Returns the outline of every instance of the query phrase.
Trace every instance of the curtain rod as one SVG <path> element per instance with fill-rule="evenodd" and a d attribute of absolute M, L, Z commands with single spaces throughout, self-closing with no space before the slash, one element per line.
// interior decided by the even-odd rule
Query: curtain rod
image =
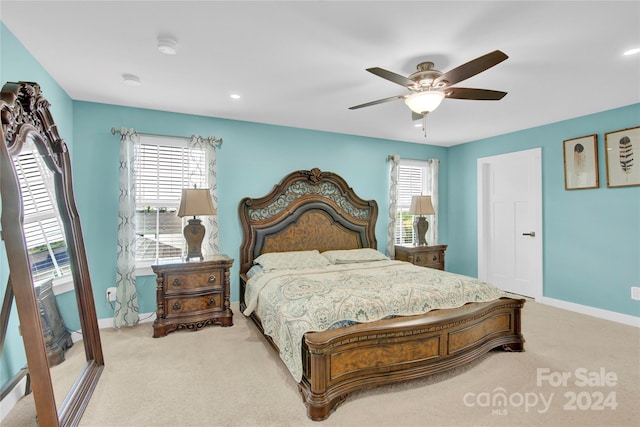
<path fill-rule="evenodd" d="M 165 138 L 184 139 L 188 140 L 194 137 L 168 135 L 166 134 L 159 134 L 147 133 L 135 131 L 136 134 L 140 135 L 160 137 Z M 224 139 L 214 137 L 211 136 L 207 137 L 200 137 L 210 141 L 217 145 L 218 147 L 222 145 Z M 117 134 L 121 134 L 121 130 L 112 127 L 111 132 L 113 135 Z"/>
<path fill-rule="evenodd" d="M 414 161 L 429 162 L 434 160 L 436 160 L 432 158 L 428 159 L 423 159 L 405 158 L 401 157 L 402 160 Z M 394 155 L 390 155 L 387 157 L 387 161 L 391 160 Z"/>

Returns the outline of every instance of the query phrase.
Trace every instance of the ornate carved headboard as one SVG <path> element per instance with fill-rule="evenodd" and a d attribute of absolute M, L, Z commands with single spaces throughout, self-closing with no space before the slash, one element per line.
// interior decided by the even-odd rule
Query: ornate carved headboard
<path fill-rule="evenodd" d="M 316 168 L 310 170 L 298 170 L 288 175 L 265 196 L 260 198 L 243 198 L 239 206 L 239 215 L 244 237 L 240 251 L 240 273 L 246 273 L 256 257 L 262 253 L 317 249 L 321 251 L 336 249 L 349 249 L 366 247 L 377 248 L 375 231 L 378 209 L 376 200 L 366 200 L 359 198 L 342 177 L 332 172 L 323 172 Z"/>

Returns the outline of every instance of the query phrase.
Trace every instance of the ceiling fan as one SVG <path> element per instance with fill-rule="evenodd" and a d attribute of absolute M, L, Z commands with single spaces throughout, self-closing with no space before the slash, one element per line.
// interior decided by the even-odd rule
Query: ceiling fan
<path fill-rule="evenodd" d="M 507 55 L 499 50 L 495 50 L 444 73 L 433 68 L 433 62 L 422 62 L 417 65 L 417 71 L 406 77 L 378 67 L 368 68 L 367 71 L 392 82 L 405 87 L 413 93 L 398 95 L 369 102 L 348 108 L 353 110 L 399 99 L 404 99 L 405 104 L 412 110 L 412 117 L 414 121 L 424 117 L 437 108 L 444 98 L 475 100 L 500 100 L 507 94 L 506 92 L 483 89 L 451 87 L 457 83 L 469 78 L 494 66 L 507 59 Z"/>

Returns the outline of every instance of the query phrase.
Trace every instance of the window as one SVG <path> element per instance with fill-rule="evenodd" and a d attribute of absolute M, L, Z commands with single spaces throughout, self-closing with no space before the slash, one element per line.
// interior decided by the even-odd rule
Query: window
<path fill-rule="evenodd" d="M 408 213 L 411 203 L 412 196 L 417 195 L 431 195 L 434 208 L 437 213 L 437 194 L 433 188 L 436 182 L 437 166 L 434 167 L 434 160 L 425 161 L 409 160 L 401 159 L 398 168 L 398 193 L 395 228 L 395 244 L 410 244 L 414 242 L 414 233 L 413 226 L 414 216 Z M 427 236 L 427 243 L 434 244 L 436 240 L 436 232 L 435 215 L 429 218 L 430 226 Z"/>
<path fill-rule="evenodd" d="M 141 137 L 136 160 L 136 264 L 146 264 L 164 258 L 174 258 L 183 256 L 184 241 L 182 219 L 176 215 L 181 199 L 182 188 L 206 187 L 205 152 L 201 149 L 188 149 L 186 141 L 149 137 Z"/>
<path fill-rule="evenodd" d="M 33 145 L 33 150 L 29 151 L 25 147 L 19 156 L 13 158 L 19 178 L 23 200 L 24 216 L 24 230 L 30 265 L 34 283 L 37 285 L 47 280 L 70 274 L 70 265 L 64 233 L 64 229 L 55 202 L 52 172 L 48 169 L 40 155 L 36 155 L 37 149 Z"/>

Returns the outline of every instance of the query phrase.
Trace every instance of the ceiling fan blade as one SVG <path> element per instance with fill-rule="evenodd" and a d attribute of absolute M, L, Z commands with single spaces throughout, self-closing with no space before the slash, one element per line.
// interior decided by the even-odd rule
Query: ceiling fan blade
<path fill-rule="evenodd" d="M 407 95 L 396 95 L 398 96 L 394 96 L 382 99 L 377 100 L 362 104 L 350 107 L 348 108 L 351 110 L 357 109 L 370 106 L 379 104 L 391 101 L 398 99 L 403 99 L 407 97 Z"/>
<path fill-rule="evenodd" d="M 395 83 L 405 87 L 413 86 L 415 82 L 403 76 L 381 68 L 376 67 L 366 69 L 366 70 L 378 76 Z"/>
<path fill-rule="evenodd" d="M 438 83 L 445 82 L 448 87 L 471 77 L 494 66 L 508 58 L 506 54 L 499 50 L 496 50 L 475 59 L 453 69 L 436 78 L 433 84 L 436 87 Z"/>
<path fill-rule="evenodd" d="M 453 87 L 445 89 L 445 97 L 455 99 L 478 100 L 500 100 L 508 93 L 506 92 L 482 89 L 466 88 Z"/>

